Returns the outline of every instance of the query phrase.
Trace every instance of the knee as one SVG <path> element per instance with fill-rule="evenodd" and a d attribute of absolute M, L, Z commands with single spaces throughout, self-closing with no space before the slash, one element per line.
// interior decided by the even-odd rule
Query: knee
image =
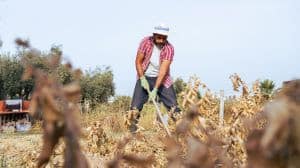
<path fill-rule="evenodd" d="M 169 108 L 169 112 L 174 113 L 181 113 L 181 109 L 176 105 L 173 106 Z"/>

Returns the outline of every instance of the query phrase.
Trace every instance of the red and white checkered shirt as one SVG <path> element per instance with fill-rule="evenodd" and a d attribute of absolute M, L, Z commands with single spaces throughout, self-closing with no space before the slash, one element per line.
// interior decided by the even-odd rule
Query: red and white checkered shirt
<path fill-rule="evenodd" d="M 154 45 L 153 38 L 154 37 L 150 36 L 143 39 L 140 44 L 138 50 L 138 52 L 141 52 L 145 54 L 145 56 L 142 65 L 143 71 L 145 72 L 148 67 L 149 63 L 150 65 L 150 60 L 152 53 Z M 174 53 L 174 49 L 172 45 L 171 45 L 168 41 L 162 49 L 160 55 L 160 63 L 164 60 L 173 61 Z M 170 74 L 170 71 L 168 71 L 164 79 L 162 84 L 167 88 L 171 86 L 173 82 L 172 81 Z"/>

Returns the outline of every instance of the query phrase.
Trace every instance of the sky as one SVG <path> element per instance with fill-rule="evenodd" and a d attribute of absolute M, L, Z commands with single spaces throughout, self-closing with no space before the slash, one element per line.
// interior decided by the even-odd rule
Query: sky
<path fill-rule="evenodd" d="M 256 79 L 273 79 L 278 87 L 284 81 L 300 77 L 300 37 L 299 33 L 300 23 L 300 2 L 296 0 L 168 0 L 111 0 L 107 1 L 99 0 L 0 0 L 0 38 L 3 42 L 0 52 L 16 52 L 16 47 L 13 40 L 17 37 L 29 39 L 33 47 L 43 50 L 49 50 L 52 45 L 61 45 L 66 59 L 72 62 L 75 67 L 85 69 L 93 69 L 98 66 L 110 66 L 113 71 L 117 95 L 132 95 L 136 79 L 136 74 L 134 61 L 139 43 L 143 37 L 151 35 L 154 26 L 160 23 L 165 23 L 170 26 L 169 40 L 175 48 L 175 56 L 171 66 L 171 75 L 175 78 L 180 77 L 187 81 L 190 76 L 197 75 L 214 93 L 224 89 L 226 95 L 233 92 L 229 76 L 234 73 L 238 73 L 248 84 L 252 84 Z"/>

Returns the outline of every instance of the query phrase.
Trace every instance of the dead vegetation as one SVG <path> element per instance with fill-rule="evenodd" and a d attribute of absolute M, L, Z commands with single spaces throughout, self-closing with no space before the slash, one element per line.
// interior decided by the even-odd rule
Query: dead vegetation
<path fill-rule="evenodd" d="M 30 46 L 29 42 L 18 39 L 15 41 L 19 46 L 29 50 L 27 54 L 22 61 L 24 65 L 25 71 L 23 78 L 27 79 L 31 77 L 35 80 L 35 88 L 32 95 L 30 110 L 31 116 L 35 116 L 42 110 L 43 126 L 43 146 L 37 162 L 37 167 L 46 167 L 55 148 L 59 142 L 60 139 L 63 138 L 65 147 L 64 152 L 64 167 L 88 167 L 87 161 L 80 149 L 79 138 L 81 131 L 77 119 L 79 112 L 78 102 L 80 98 L 80 86 L 76 81 L 70 84 L 64 86 L 58 82 L 58 79 L 55 72 L 61 61 L 62 54 L 58 52 L 52 52 L 49 60 L 45 60 L 45 64 L 49 66 L 54 75 L 47 74 L 47 73 L 31 64 L 31 59 L 36 58 L 36 53 Z M 79 77 L 80 71 L 78 70 L 72 70 L 71 64 L 66 64 L 69 70 L 73 72 L 75 77 Z"/>
<path fill-rule="evenodd" d="M 190 168 L 199 167 L 207 168 L 220 167 L 228 168 L 235 167 L 263 168 L 274 167 L 299 167 L 300 133 L 299 119 L 300 115 L 300 81 L 296 80 L 286 83 L 273 100 L 266 99 L 261 93 L 256 80 L 251 88 L 236 74 L 230 76 L 234 89 L 240 95 L 229 99 L 225 104 L 225 120 L 219 120 L 219 108 L 220 104 L 218 95 L 214 95 L 204 83 L 197 78 L 192 78 L 185 90 L 181 95 L 181 105 L 184 111 L 178 122 L 169 122 L 172 132 L 172 137 L 167 136 L 160 126 L 153 123 L 155 117 L 153 108 L 146 108 L 142 115 L 140 124 L 141 130 L 135 135 L 130 135 L 125 126 L 125 114 L 131 117 L 132 113 L 119 113 L 109 112 L 101 113 L 93 112 L 82 115 L 81 126 L 78 121 L 79 110 L 77 104 L 80 93 L 80 88 L 76 82 L 66 85 L 62 85 L 56 80 L 55 75 L 47 74 L 31 65 L 30 60 L 37 52 L 32 49 L 27 41 L 17 40 L 17 44 L 29 50 L 29 54 L 23 60 L 26 70 L 24 76 L 26 78 L 33 76 L 37 82 L 32 100 L 31 111 L 33 115 L 37 112 L 43 112 L 43 140 L 34 140 L 39 148 L 28 147 L 28 151 L 19 151 L 27 154 L 19 163 L 25 167 L 30 167 L 34 165 L 38 167 L 56 167 L 60 166 L 67 167 L 108 167 L 112 168 L 123 167 L 165 167 L 176 168 L 186 167 Z M 53 53 L 53 58 L 47 61 L 54 72 L 62 56 L 58 53 Z M 0 159 L 0 164 L 7 165 L 8 158 L 1 154 Z M 71 64 L 66 64 L 70 71 L 76 74 L 80 74 L 78 70 L 73 70 Z M 5 145 L 1 145 L 1 151 L 13 151 Z M 204 94 L 201 98 L 197 95 L 199 89 L 203 90 Z M 81 135 L 80 126 L 84 128 Z"/>

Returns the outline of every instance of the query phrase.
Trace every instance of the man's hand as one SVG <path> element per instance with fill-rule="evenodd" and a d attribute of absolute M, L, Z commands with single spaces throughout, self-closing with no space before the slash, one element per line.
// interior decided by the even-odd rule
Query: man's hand
<path fill-rule="evenodd" d="M 144 77 L 146 76 L 142 76 L 140 79 L 141 85 L 145 90 L 147 90 L 148 93 L 150 91 L 149 84 L 146 78 Z"/>
<path fill-rule="evenodd" d="M 149 97 L 149 101 L 155 100 L 153 101 L 155 101 L 157 94 L 158 89 L 156 88 L 155 88 L 150 92 Z"/>

